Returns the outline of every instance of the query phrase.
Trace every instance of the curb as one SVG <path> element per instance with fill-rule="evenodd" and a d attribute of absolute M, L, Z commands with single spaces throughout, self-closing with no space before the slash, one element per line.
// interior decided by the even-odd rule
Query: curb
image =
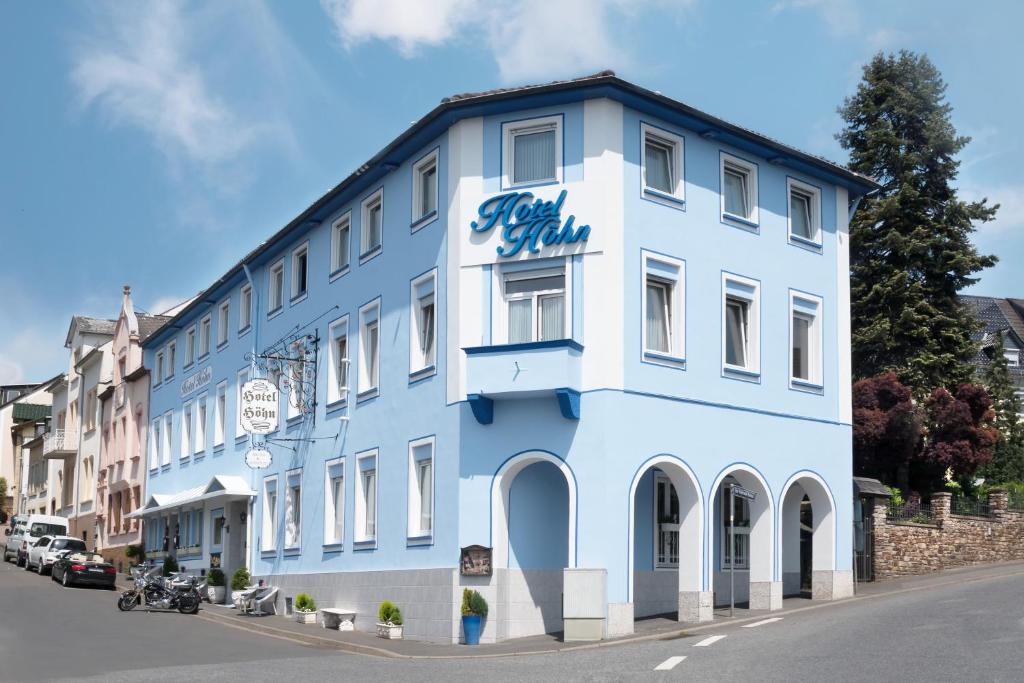
<path fill-rule="evenodd" d="M 1024 575 L 1024 569 L 977 577 L 957 578 L 922 585 L 883 591 L 773 612 L 764 612 L 757 615 L 648 634 L 582 644 L 514 652 L 470 654 L 427 655 L 403 654 L 382 648 L 297 633 L 263 624 L 246 624 L 236 623 L 222 616 L 204 615 L 202 611 L 196 616 L 210 622 L 221 624 L 237 629 L 280 639 L 310 647 L 335 650 L 372 657 L 409 660 L 424 659 L 490 659 L 540 655 L 589 650 L 645 642 L 676 639 L 698 633 L 739 625 L 764 619 L 767 614 L 786 615 L 828 608 L 950 586 L 994 580 Z"/>

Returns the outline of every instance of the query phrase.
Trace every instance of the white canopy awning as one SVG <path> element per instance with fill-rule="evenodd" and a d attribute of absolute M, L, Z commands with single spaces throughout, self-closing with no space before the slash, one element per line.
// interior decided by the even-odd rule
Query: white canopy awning
<path fill-rule="evenodd" d="M 256 496 L 256 492 L 250 488 L 242 477 L 227 475 L 215 475 L 207 484 L 187 489 L 171 494 L 151 494 L 142 507 L 125 516 L 129 518 L 152 516 L 189 506 L 207 500 L 223 497 L 240 497 L 247 498 Z"/>

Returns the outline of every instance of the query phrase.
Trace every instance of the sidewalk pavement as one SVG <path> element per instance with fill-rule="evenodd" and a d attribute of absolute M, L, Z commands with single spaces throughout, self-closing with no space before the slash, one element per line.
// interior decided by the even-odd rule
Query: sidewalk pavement
<path fill-rule="evenodd" d="M 669 640 L 688 637 L 702 632 L 752 621 L 769 616 L 782 616 L 791 613 L 840 605 L 860 600 L 880 599 L 892 595 L 921 590 L 935 589 L 947 585 L 986 580 L 1024 573 L 1024 562 L 1018 561 L 952 569 L 921 576 L 904 577 L 858 585 L 855 597 L 837 601 L 817 602 L 797 597 L 784 600 L 782 609 L 774 612 L 736 608 L 734 617 L 729 617 L 728 608 L 715 610 L 713 622 L 683 626 L 672 617 L 657 617 L 641 619 L 635 622 L 635 633 L 628 636 L 591 643 L 563 643 L 560 634 L 547 634 L 470 647 L 464 645 L 432 643 L 412 640 L 390 640 L 377 638 L 373 633 L 358 631 L 343 632 L 312 625 L 299 624 L 290 618 L 267 616 L 260 617 L 241 614 L 229 606 L 211 605 L 204 603 L 198 617 L 230 627 L 287 640 L 308 646 L 380 657 L 403 658 L 481 658 L 532 655 L 613 646 L 650 640 Z"/>

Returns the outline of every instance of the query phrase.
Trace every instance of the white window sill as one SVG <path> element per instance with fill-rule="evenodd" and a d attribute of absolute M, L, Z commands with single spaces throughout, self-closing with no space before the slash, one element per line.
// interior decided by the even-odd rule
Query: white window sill
<path fill-rule="evenodd" d="M 410 228 L 412 233 L 418 232 L 419 230 L 436 221 L 439 216 L 438 211 L 434 210 L 416 219 L 411 223 Z"/>
<path fill-rule="evenodd" d="M 823 394 L 824 384 L 796 378 L 790 378 L 790 388 L 794 390 L 806 393 L 819 394 Z"/>
<path fill-rule="evenodd" d="M 414 546 L 433 545 L 433 536 L 432 532 L 428 532 L 407 536 L 407 546 Z"/>
<path fill-rule="evenodd" d="M 382 245 L 375 247 L 369 251 L 364 253 L 360 255 L 360 259 L 359 262 L 361 266 L 372 260 L 381 254 L 383 250 Z"/>
<path fill-rule="evenodd" d="M 645 187 L 643 190 L 643 197 L 648 200 L 674 208 L 685 210 L 686 204 L 685 198 L 653 188 Z"/>
<path fill-rule="evenodd" d="M 379 396 L 379 387 L 372 387 L 362 391 L 357 394 L 357 403 L 361 403 L 375 398 Z"/>
<path fill-rule="evenodd" d="M 643 362 L 650 364 L 660 365 L 677 369 L 685 369 L 686 365 L 686 361 L 685 357 L 677 356 L 657 351 L 645 350 L 643 356 Z"/>
<path fill-rule="evenodd" d="M 810 239 L 791 233 L 789 235 L 789 243 L 795 246 L 807 249 L 815 252 L 820 253 L 822 249 L 822 241 Z"/>
<path fill-rule="evenodd" d="M 338 540 L 322 544 L 322 552 L 329 553 L 340 552 L 344 551 L 344 540 Z"/>
<path fill-rule="evenodd" d="M 347 264 L 333 271 L 329 275 L 329 282 L 333 282 L 338 279 L 350 272 L 350 268 Z"/>
<path fill-rule="evenodd" d="M 357 551 L 368 550 L 376 550 L 376 537 L 357 540 L 353 542 L 353 550 Z"/>
<path fill-rule="evenodd" d="M 725 364 L 722 369 L 723 376 L 747 381 L 759 381 L 761 374 L 759 371 L 749 369 L 745 367 Z"/>
<path fill-rule="evenodd" d="M 435 375 L 437 374 L 437 369 L 435 364 L 432 364 L 411 372 L 409 373 L 409 383 L 411 384 Z"/>
<path fill-rule="evenodd" d="M 723 212 L 722 217 L 722 221 L 728 224 L 734 223 L 739 225 L 740 227 L 757 232 L 759 228 L 759 223 L 745 217 L 733 214 L 727 212 Z"/>

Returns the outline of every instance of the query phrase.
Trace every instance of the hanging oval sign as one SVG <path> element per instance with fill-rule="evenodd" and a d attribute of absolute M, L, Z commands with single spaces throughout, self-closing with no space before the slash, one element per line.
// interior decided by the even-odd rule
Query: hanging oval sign
<path fill-rule="evenodd" d="M 279 389 L 267 379 L 255 379 L 243 384 L 240 396 L 240 420 L 243 430 L 249 433 L 266 434 L 275 431 L 278 427 Z"/>
<path fill-rule="evenodd" d="M 268 468 L 272 463 L 272 455 L 270 451 L 264 448 L 252 448 L 245 454 L 245 461 L 246 465 L 253 469 L 261 469 Z"/>

